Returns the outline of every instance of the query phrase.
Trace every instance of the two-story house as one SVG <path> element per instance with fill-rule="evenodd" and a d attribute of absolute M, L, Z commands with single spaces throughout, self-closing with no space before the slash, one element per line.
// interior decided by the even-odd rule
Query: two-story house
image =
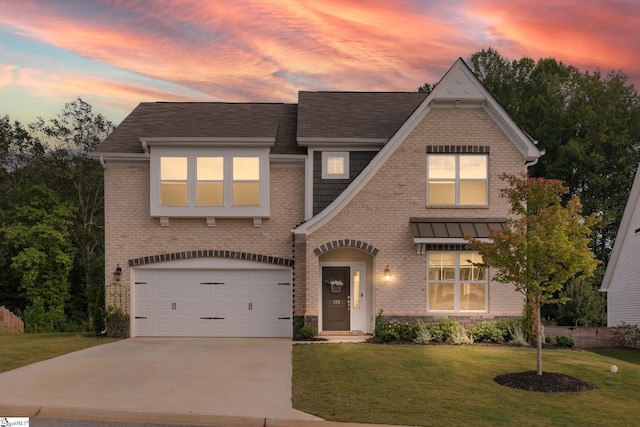
<path fill-rule="evenodd" d="M 131 316 L 131 336 L 190 336 L 291 337 L 295 329 L 305 324 L 317 327 L 321 333 L 372 333 L 376 314 L 408 320 L 446 317 L 472 319 L 521 316 L 524 302 L 513 286 L 491 281 L 491 270 L 477 267 L 478 254 L 469 251 L 465 237 L 489 238 L 489 229 L 501 227 L 510 210 L 507 201 L 499 196 L 501 173 L 522 173 L 541 156 L 533 141 L 515 124 L 460 58 L 430 93 L 300 92 L 297 104 L 240 103 L 141 103 L 93 153 L 105 170 L 106 280 L 113 283 L 114 271 L 118 270 L 118 294 L 107 294 L 108 304 L 123 303 Z"/>

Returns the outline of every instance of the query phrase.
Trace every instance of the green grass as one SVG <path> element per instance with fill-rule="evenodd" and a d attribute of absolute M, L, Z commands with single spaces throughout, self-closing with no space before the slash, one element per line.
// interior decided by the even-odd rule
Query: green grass
<path fill-rule="evenodd" d="M 12 332 L 0 328 L 0 373 L 14 369 L 40 361 L 48 359 L 79 350 L 94 346 L 111 342 L 117 340 L 110 338 L 100 338 L 78 333 L 42 333 L 24 334 Z"/>
<path fill-rule="evenodd" d="M 543 371 L 571 375 L 595 384 L 597 390 L 575 394 L 539 393 L 518 390 L 498 385 L 492 378 L 501 373 L 530 371 L 536 369 L 536 350 L 527 348 L 482 346 L 337 344 L 295 345 L 293 349 L 293 408 L 330 420 L 366 423 L 430 426 L 514 426 L 544 425 L 565 426 L 638 425 L 637 401 L 640 396 L 640 351 L 609 349 L 595 352 L 582 350 L 543 350 Z M 616 375 L 608 370 L 613 363 L 620 368 Z"/>

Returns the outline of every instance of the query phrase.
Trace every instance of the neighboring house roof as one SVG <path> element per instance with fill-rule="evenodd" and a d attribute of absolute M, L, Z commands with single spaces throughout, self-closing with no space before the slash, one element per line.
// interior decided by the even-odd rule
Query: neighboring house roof
<path fill-rule="evenodd" d="M 625 241 L 628 236 L 632 236 L 639 232 L 640 229 L 631 230 L 631 227 L 638 227 L 640 224 L 633 225 L 634 218 L 640 216 L 640 166 L 636 173 L 629 197 L 625 208 L 621 222 L 618 229 L 611 256 L 606 268 L 605 274 L 600 289 L 605 292 L 610 288 L 615 271 L 618 267 L 618 262 L 622 251 L 625 246 Z M 633 235 L 630 231 L 634 231 Z"/>
<path fill-rule="evenodd" d="M 211 137 L 238 138 L 273 138 L 275 142 L 271 153 L 288 154 L 305 154 L 306 150 L 297 146 L 295 135 L 297 106 L 293 104 L 239 103 L 219 103 L 157 102 L 157 103 L 140 103 L 109 136 L 93 151 L 97 155 L 105 153 L 144 153 L 140 138 L 207 138 Z"/>
<path fill-rule="evenodd" d="M 428 93 L 414 92 L 299 92 L 297 137 L 299 145 L 313 145 L 324 142 L 330 143 L 343 142 L 371 142 L 386 143 L 396 132 L 426 97 Z"/>
<path fill-rule="evenodd" d="M 309 234 L 320 228 L 336 216 L 358 193 L 376 173 L 434 106 L 443 105 L 455 106 L 461 104 L 475 104 L 482 107 L 511 141 L 526 161 L 534 164 L 543 153 L 535 147 L 535 142 L 517 125 L 484 86 L 466 64 L 463 59 L 459 58 L 428 95 L 395 133 L 378 154 L 369 164 L 335 200 L 320 213 L 293 230 L 297 234 Z"/>

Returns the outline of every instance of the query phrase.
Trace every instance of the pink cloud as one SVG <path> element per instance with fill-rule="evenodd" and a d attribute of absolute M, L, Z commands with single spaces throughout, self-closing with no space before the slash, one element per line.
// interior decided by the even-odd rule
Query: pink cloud
<path fill-rule="evenodd" d="M 414 90 L 423 83 L 437 81 L 453 62 L 482 48 L 493 46 L 509 58 L 553 56 L 569 64 L 593 70 L 598 67 L 604 72 L 620 68 L 640 79 L 640 67 L 637 63 L 640 40 L 635 35 L 640 26 L 638 6 L 628 2 L 580 1 L 467 0 L 423 2 L 416 0 L 236 0 L 227 2 L 194 0 L 154 1 L 152 8 L 147 1 L 123 0 L 83 2 L 33 2 L 23 0 L 4 4 L 0 24 L 14 33 L 144 77 L 122 82 L 122 77 L 95 76 L 84 70 L 72 69 L 69 75 L 51 70 L 31 71 L 0 68 L 0 86 L 19 80 L 21 86 L 43 96 L 64 98 L 65 102 L 81 94 L 117 106 L 132 106 L 144 100 L 296 101 L 297 90 Z"/>
<path fill-rule="evenodd" d="M 515 59 L 525 55 L 535 59 L 553 57 L 567 64 L 578 66 L 582 71 L 599 69 L 604 73 L 620 69 L 631 75 L 640 76 L 640 66 L 638 62 L 638 53 L 640 49 L 640 39 L 636 36 L 640 23 L 640 4 L 631 2 L 611 1 L 549 1 L 475 0 L 470 2 L 469 14 L 482 17 L 490 28 L 489 33 L 501 53 Z"/>
<path fill-rule="evenodd" d="M 429 75 L 429 66 L 437 65 L 442 72 L 458 56 L 466 54 L 471 50 L 458 47 L 468 42 L 453 26 L 427 14 L 416 15 L 414 2 L 362 2 L 350 0 L 265 2 L 246 1 L 212 2 L 188 1 L 160 3 L 158 7 L 142 9 L 137 2 L 115 3 L 121 9 L 111 8 L 113 16 L 98 20 L 80 20 L 72 15 L 49 13 L 32 13 L 28 19 L 17 20 L 21 31 L 37 39 L 63 48 L 80 55 L 158 79 L 176 82 L 195 88 L 208 88 L 240 99 L 293 100 L 298 89 L 412 90 L 428 79 L 435 79 L 439 74 Z M 25 14 L 26 7 L 14 6 L 13 13 Z M 425 40 L 430 40 L 430 48 L 426 49 Z"/>

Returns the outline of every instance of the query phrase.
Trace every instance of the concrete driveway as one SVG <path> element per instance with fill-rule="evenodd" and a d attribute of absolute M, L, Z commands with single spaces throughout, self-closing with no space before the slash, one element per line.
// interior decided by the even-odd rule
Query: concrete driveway
<path fill-rule="evenodd" d="M 64 417 L 77 415 L 87 417 L 93 413 L 105 415 L 112 414 L 109 419 L 130 419 L 138 414 L 148 421 L 173 420 L 207 421 L 208 417 L 238 417 L 263 419 L 314 420 L 320 419 L 291 408 L 291 341 L 287 339 L 185 338 L 133 338 L 83 350 L 0 374 L 2 393 L 0 400 L 0 416 L 34 416 L 25 412 L 37 410 L 40 416 Z"/>

